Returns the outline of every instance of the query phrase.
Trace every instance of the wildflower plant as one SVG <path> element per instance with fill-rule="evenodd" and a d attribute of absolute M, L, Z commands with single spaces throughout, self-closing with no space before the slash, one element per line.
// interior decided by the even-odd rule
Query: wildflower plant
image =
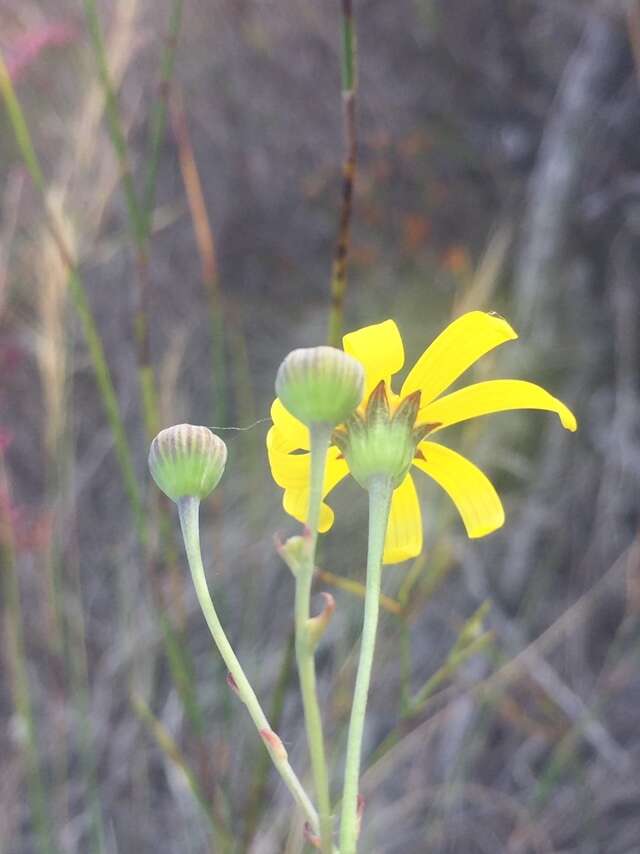
<path fill-rule="evenodd" d="M 225 444 L 206 428 L 183 425 L 162 431 L 152 444 L 148 463 L 156 483 L 177 504 L 187 556 L 198 598 L 213 637 L 229 671 L 228 682 L 246 706 L 274 764 L 306 818 L 306 838 L 324 853 L 356 854 L 362 810 L 359 788 L 361 756 L 368 693 L 374 658 L 383 565 L 398 563 L 421 553 L 423 540 L 421 512 L 412 473 L 414 467 L 426 473 L 446 491 L 458 509 L 469 538 L 483 537 L 502 526 L 505 514 L 499 497 L 487 476 L 472 462 L 432 438 L 439 430 L 468 419 L 511 409 L 555 411 L 566 430 L 577 429 L 575 416 L 563 403 L 538 385 L 522 380 L 498 380 L 476 383 L 446 394 L 450 386 L 483 355 L 517 336 L 506 320 L 495 314 L 473 311 L 458 318 L 437 337 L 409 371 L 398 393 L 393 390 L 392 378 L 404 365 L 404 344 L 393 319 L 344 335 L 343 350 L 325 346 L 292 351 L 281 364 L 275 383 L 277 397 L 271 408 L 273 424 L 267 435 L 267 451 L 273 478 L 283 489 L 283 509 L 305 525 L 302 533 L 277 546 L 295 579 L 295 646 L 315 794 L 315 804 L 291 767 L 280 737 L 273 731 L 221 625 L 208 588 L 200 552 L 198 522 L 198 503 L 218 484 L 226 462 Z M 311 617 L 310 600 L 318 533 L 330 530 L 335 515 L 324 499 L 349 473 L 368 494 L 369 512 L 367 558 L 362 637 L 347 738 L 339 831 L 339 848 L 335 844 L 334 819 L 320 707 L 317 694 L 314 654 L 335 609 L 334 597 L 324 593 L 325 604 L 321 614 Z M 442 672 L 450 672 L 459 658 L 457 645 Z M 473 617 L 474 632 L 480 617 Z"/>

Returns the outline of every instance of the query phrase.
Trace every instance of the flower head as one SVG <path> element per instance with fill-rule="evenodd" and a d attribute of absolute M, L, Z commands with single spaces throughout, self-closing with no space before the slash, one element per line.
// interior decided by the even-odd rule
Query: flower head
<path fill-rule="evenodd" d="M 285 358 L 278 371 L 275 386 L 277 395 L 289 412 L 307 426 L 314 424 L 327 424 L 332 427 L 345 420 L 356 408 L 362 399 L 364 379 L 364 370 L 357 360 L 337 348 L 326 346 L 296 349 Z"/>
<path fill-rule="evenodd" d="M 206 427 L 182 424 L 162 430 L 154 439 L 150 447 L 148 463 L 151 474 L 158 487 L 175 503 L 181 498 L 188 497 L 203 499 L 209 495 L 217 485 L 224 471 L 227 455 L 226 444 Z"/>
<path fill-rule="evenodd" d="M 344 351 L 362 363 L 366 377 L 363 401 L 355 414 L 335 431 L 328 457 L 323 492 L 324 497 L 350 472 L 364 487 L 368 478 L 382 470 L 393 473 L 394 490 L 385 544 L 384 563 L 396 563 L 415 556 L 422 550 L 422 522 L 418 499 L 410 469 L 413 465 L 434 479 L 448 494 L 459 511 L 469 538 L 482 537 L 501 527 L 505 519 L 502 504 L 491 482 L 479 468 L 456 452 L 427 438 L 443 428 L 479 416 L 513 409 L 535 409 L 556 412 L 566 430 L 577 430 L 576 418 L 564 404 L 539 386 L 523 380 L 496 380 L 476 383 L 448 394 L 442 394 L 468 368 L 493 348 L 518 337 L 509 324 L 498 315 L 475 311 L 457 318 L 435 339 L 410 370 L 398 395 L 391 389 L 391 377 L 404 366 L 404 348 L 396 323 L 390 319 L 343 336 Z M 273 425 L 266 439 L 273 479 L 284 489 L 283 505 L 286 512 L 305 523 L 308 508 L 310 462 L 308 429 L 276 399 L 271 410 Z M 333 523 L 332 509 L 322 502 L 319 531 L 327 531 Z"/>

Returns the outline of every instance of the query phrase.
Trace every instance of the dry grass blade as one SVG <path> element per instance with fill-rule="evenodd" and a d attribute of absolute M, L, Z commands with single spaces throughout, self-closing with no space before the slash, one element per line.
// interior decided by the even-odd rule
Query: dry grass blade
<path fill-rule="evenodd" d="M 587 617 L 594 602 L 615 584 L 619 583 L 630 572 L 636 572 L 640 561 L 640 536 L 614 563 L 597 583 L 562 614 L 554 623 L 517 655 L 486 679 L 468 689 L 462 691 L 454 687 L 447 695 L 447 704 L 427 720 L 415 728 L 368 769 L 363 776 L 363 780 L 371 789 L 380 784 L 386 775 L 392 773 L 395 763 L 407 758 L 416 747 L 435 735 L 439 726 L 448 716 L 450 706 L 462 697 L 480 698 L 491 697 L 495 691 L 500 691 L 516 680 L 524 673 L 528 673 L 532 657 L 537 660 L 555 646 L 567 632 L 573 630 Z"/>
<path fill-rule="evenodd" d="M 219 282 L 217 259 L 214 236 L 206 205 L 198 168 L 189 132 L 188 124 L 181 93 L 177 89 L 171 102 L 171 115 L 174 134 L 177 142 L 180 168 L 194 230 L 200 263 L 202 279 L 208 303 L 211 331 L 213 399 L 212 424 L 224 424 L 226 415 L 225 396 L 225 386 L 226 372 L 225 366 L 224 305 Z"/>

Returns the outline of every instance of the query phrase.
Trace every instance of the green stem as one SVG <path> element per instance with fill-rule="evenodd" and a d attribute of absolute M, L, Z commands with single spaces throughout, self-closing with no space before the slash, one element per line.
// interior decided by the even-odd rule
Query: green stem
<path fill-rule="evenodd" d="M 142 508 L 142 502 L 131 451 L 127 438 L 122 417 L 111 374 L 107 363 L 101 338 L 90 308 L 85 286 L 62 232 L 47 202 L 47 189 L 45 177 L 33 144 L 32 138 L 3 57 L 0 51 L 0 90 L 22 159 L 36 187 L 42 196 L 48 225 L 61 257 L 69 272 L 69 287 L 74 305 L 80 319 L 103 404 L 114 440 L 115 449 L 124 484 L 134 517 L 139 538 L 142 543 L 146 542 L 146 526 Z"/>
<path fill-rule="evenodd" d="M 53 854 L 57 850 L 53 837 L 48 807 L 48 799 L 41 768 L 35 716 L 32 703 L 28 672 L 28 664 L 24 633 L 24 619 L 14 547 L 12 525 L 10 515 L 11 497 L 3 459 L 0 454 L 0 574 L 2 578 L 4 602 L 3 617 L 7 628 L 5 653 L 9 672 L 14 676 L 11 685 L 16 713 L 25 727 L 25 737 L 21 745 L 24 760 L 34 834 L 37 840 L 34 846 L 40 854 Z"/>
<path fill-rule="evenodd" d="M 147 541 L 147 526 L 143 510 L 142 499 L 133 459 L 111 373 L 107 363 L 104 347 L 89 303 L 84 283 L 74 265 L 69 268 L 68 282 L 73 303 L 81 323 L 86 344 L 88 348 L 98 388 L 113 438 L 115 451 L 140 542 L 145 545 Z"/>
<path fill-rule="evenodd" d="M 144 185 L 143 200 L 143 212 L 145 224 L 145 234 L 148 239 L 151 233 L 158 169 L 162 145 L 167 122 L 169 92 L 173 78 L 179 37 L 182 22 L 183 6 L 183 0 L 174 0 L 170 16 L 167 36 L 161 60 L 161 76 L 159 93 L 151 113 L 150 149 L 147 160 L 147 170 Z"/>
<path fill-rule="evenodd" d="M 107 59 L 107 52 L 97 8 L 96 0 L 84 0 L 85 15 L 101 84 L 104 92 L 106 112 L 109 132 L 120 168 L 125 200 L 132 229 L 134 241 L 137 247 L 144 243 L 145 236 L 145 222 L 136 191 L 129 159 L 128 146 L 115 89 L 112 82 Z"/>
<path fill-rule="evenodd" d="M 314 652 L 314 645 L 309 637 L 308 624 L 310 617 L 310 600 L 315 561 L 315 556 L 327 454 L 331 435 L 331 427 L 317 424 L 310 427 L 311 449 L 311 464 L 310 491 L 307 524 L 309 530 L 310 542 L 304 563 L 300 566 L 296 575 L 295 613 L 296 653 L 305 718 L 306 729 L 319 814 L 321 848 L 322 854 L 330 854 L 332 847 L 332 827 L 330 793 L 321 717 L 317 694 Z"/>
<path fill-rule="evenodd" d="M 268 753 L 261 752 L 258 761 L 257 767 L 253 776 L 254 780 L 244 813 L 245 819 L 244 846 L 245 850 L 250 850 L 252 841 L 255 835 L 257 826 L 265 808 L 265 794 L 268 777 L 269 765 Z M 294 663 L 295 637 L 292 631 L 286 644 L 279 673 L 270 707 L 270 718 L 277 731 L 283 714 L 287 692 Z"/>
<path fill-rule="evenodd" d="M 192 497 L 186 497 L 177 501 L 182 532 L 189 565 L 199 603 L 215 643 L 235 684 L 239 697 L 244 703 L 265 745 L 278 772 L 316 834 L 319 828 L 318 814 L 288 761 L 287 755 L 278 736 L 274 733 L 222 627 L 209 592 L 201 556 L 199 526 L 199 499 Z"/>
<path fill-rule="evenodd" d="M 356 87 L 356 76 L 357 72 L 356 61 L 356 38 L 352 4 L 352 0 L 342 0 L 342 41 L 341 74 L 343 92 L 353 91 Z"/>
<path fill-rule="evenodd" d="M 366 709 L 378 623 L 382 560 L 393 487 L 390 477 L 380 476 L 371 479 L 369 486 L 369 532 L 365 605 L 360 655 L 348 734 L 344 779 L 340 834 L 340 854 L 356 854 L 358 827 L 357 805 L 359 784 L 361 755 Z"/>

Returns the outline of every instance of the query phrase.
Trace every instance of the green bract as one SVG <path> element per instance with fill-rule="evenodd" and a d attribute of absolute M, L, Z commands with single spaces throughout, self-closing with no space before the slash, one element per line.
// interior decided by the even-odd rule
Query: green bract
<path fill-rule="evenodd" d="M 185 497 L 205 498 L 211 493 L 218 483 L 224 471 L 227 455 L 226 444 L 206 427 L 182 424 L 162 430 L 151 443 L 148 461 L 150 472 L 158 487 L 172 500 L 176 502 Z"/>
<path fill-rule="evenodd" d="M 307 426 L 314 424 L 327 424 L 333 427 L 347 419 L 356 408 L 362 399 L 364 387 L 364 371 L 359 362 L 342 351 L 327 345 L 312 348 L 296 349 L 285 358 L 278 371 L 275 384 L 276 393 L 287 410 Z"/>
<path fill-rule="evenodd" d="M 356 411 L 343 426 L 334 431 L 332 441 L 341 451 L 353 476 L 363 488 L 367 489 L 372 478 L 378 476 L 389 476 L 395 489 L 403 481 L 414 459 L 418 442 L 423 438 L 423 430 L 414 427 L 420 404 L 420 391 L 413 393 L 402 401 L 392 416 L 383 380 L 371 394 L 363 415 Z"/>

